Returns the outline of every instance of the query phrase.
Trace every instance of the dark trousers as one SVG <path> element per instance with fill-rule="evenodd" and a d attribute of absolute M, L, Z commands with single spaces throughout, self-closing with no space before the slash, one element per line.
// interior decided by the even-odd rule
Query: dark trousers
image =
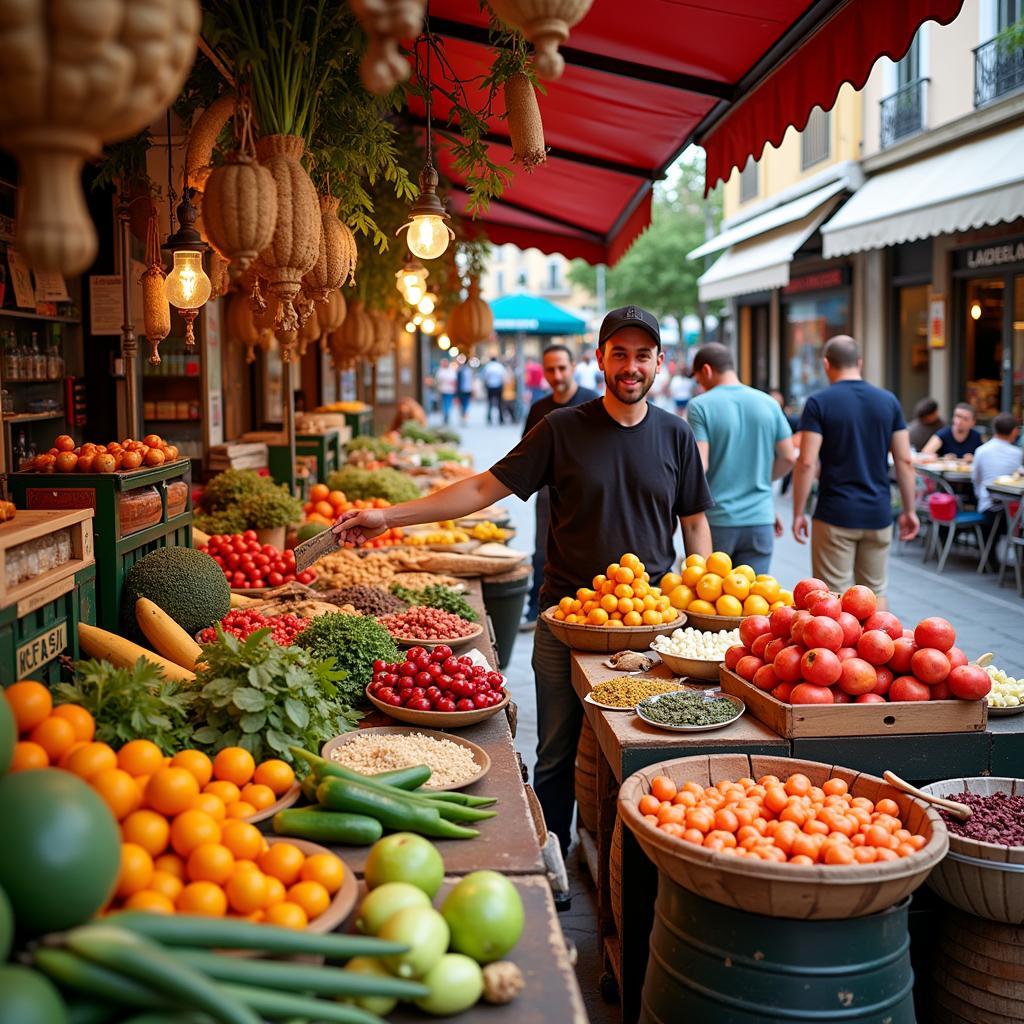
<path fill-rule="evenodd" d="M 540 593 L 544 578 L 544 569 L 550 510 L 550 498 L 548 488 L 544 487 L 537 492 L 535 506 L 535 548 L 532 565 L 532 579 L 526 614 L 527 621 L 535 621 L 540 612 Z"/>
<path fill-rule="evenodd" d="M 1005 534 L 1007 528 L 1005 512 L 1001 506 L 997 506 L 981 513 L 983 518 L 983 531 L 986 541 L 994 527 L 996 531 L 995 536 L 989 552 L 987 566 L 990 571 L 998 574 L 1000 567 L 1000 563 L 998 555 L 998 538 Z"/>
<path fill-rule="evenodd" d="M 502 394 L 503 388 L 500 386 L 495 388 L 487 387 L 487 399 L 488 403 L 487 414 L 487 422 L 492 423 L 491 415 L 492 409 L 497 413 L 497 423 L 502 423 L 505 419 L 505 411 L 502 399 Z"/>

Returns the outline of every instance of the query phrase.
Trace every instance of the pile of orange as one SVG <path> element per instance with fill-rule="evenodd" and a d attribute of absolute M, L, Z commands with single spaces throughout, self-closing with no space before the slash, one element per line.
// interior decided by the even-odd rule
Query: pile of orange
<path fill-rule="evenodd" d="M 899 806 L 887 797 L 876 802 L 850 794 L 846 781 L 833 777 L 818 787 L 803 773 L 794 773 L 783 781 L 773 775 L 720 782 L 707 788 L 690 781 L 679 787 L 664 775 L 651 779 L 651 792 L 641 797 L 637 807 L 651 825 L 679 839 L 725 855 L 800 865 L 830 865 L 868 864 L 907 857 L 926 846 L 926 838 L 905 828 L 899 814 Z"/>
<path fill-rule="evenodd" d="M 678 617 L 678 612 L 661 588 L 650 586 L 650 576 L 636 554 L 626 553 L 616 562 L 609 565 L 604 573 L 593 577 L 592 588 L 583 587 L 577 590 L 575 597 L 562 597 L 554 613 L 554 618 L 567 623 L 619 628 L 624 627 L 653 626 L 671 622 Z"/>
<path fill-rule="evenodd" d="M 706 615 L 740 616 L 766 615 L 780 607 L 794 605 L 793 592 L 781 588 L 777 580 L 769 574 L 757 574 L 750 565 L 733 566 L 730 556 L 723 552 L 715 552 L 706 559 L 695 553 L 687 557 L 680 573 L 667 573 L 660 582 L 661 591 L 668 596 L 672 606 L 680 610 Z"/>
<path fill-rule="evenodd" d="M 324 484 L 318 483 L 310 489 L 310 499 L 304 506 L 307 522 L 328 526 L 332 525 L 342 513 L 351 509 L 381 509 L 390 507 L 391 503 L 383 498 L 349 501 L 343 491 L 331 490 Z M 361 546 L 369 548 L 395 545 L 401 543 L 405 532 L 400 528 L 386 530 L 381 536 L 366 542 Z"/>

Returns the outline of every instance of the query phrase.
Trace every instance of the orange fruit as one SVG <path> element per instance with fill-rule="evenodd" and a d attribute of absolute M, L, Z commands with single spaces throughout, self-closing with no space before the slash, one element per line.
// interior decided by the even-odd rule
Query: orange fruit
<path fill-rule="evenodd" d="M 202 916 L 221 917 L 225 915 L 227 910 L 227 899 L 222 887 L 208 881 L 193 881 L 182 889 L 175 902 L 176 910 L 181 913 L 194 914 Z"/>
<path fill-rule="evenodd" d="M 209 783 L 203 787 L 202 792 L 205 794 L 211 794 L 217 796 L 227 807 L 240 800 L 240 788 L 233 783 L 226 781 L 215 781 Z"/>
<path fill-rule="evenodd" d="M 223 824 L 221 834 L 221 841 L 232 853 L 236 858 L 254 861 L 258 858 L 263 850 L 264 837 L 255 826 L 246 822 L 234 819 L 228 819 Z"/>
<path fill-rule="evenodd" d="M 166 871 L 155 869 L 148 890 L 160 893 L 173 902 L 177 898 L 184 886 L 182 879 Z"/>
<path fill-rule="evenodd" d="M 267 904 L 268 878 L 257 870 L 246 869 L 241 871 L 234 870 L 226 882 L 225 889 L 228 903 L 233 911 L 246 914 L 263 909 Z"/>
<path fill-rule="evenodd" d="M 741 601 L 746 600 L 751 588 L 751 583 L 745 576 L 739 573 L 733 572 L 724 578 L 722 585 L 723 592 L 728 595 Z"/>
<path fill-rule="evenodd" d="M 750 588 L 751 595 L 757 596 L 763 598 L 770 604 L 779 599 L 780 587 L 777 581 L 772 580 L 758 580 L 753 583 Z"/>
<path fill-rule="evenodd" d="M 64 704 L 54 708 L 52 714 L 56 717 L 62 718 L 71 724 L 75 732 L 75 740 L 88 742 L 93 739 L 95 731 L 95 722 L 91 713 L 81 706 L 73 704 Z"/>
<path fill-rule="evenodd" d="M 587 618 L 587 624 L 597 626 L 604 626 L 608 621 L 608 612 L 602 608 L 598 607 L 589 611 Z"/>
<path fill-rule="evenodd" d="M 745 576 L 748 581 L 752 584 L 757 580 L 761 578 L 757 576 L 754 569 L 750 565 L 744 564 L 733 567 L 732 572 L 735 574 L 739 574 Z"/>
<path fill-rule="evenodd" d="M 264 912 L 264 921 L 268 924 L 300 930 L 304 930 L 308 925 L 308 917 L 301 907 L 291 901 L 282 901 L 268 907 Z"/>
<path fill-rule="evenodd" d="M 291 766 L 285 761 L 278 759 L 270 759 L 261 763 L 256 767 L 253 777 L 253 783 L 267 786 L 272 790 L 276 797 L 279 797 L 291 787 L 295 780 L 295 773 Z"/>
<path fill-rule="evenodd" d="M 661 613 L 653 609 L 647 609 L 642 614 L 642 620 L 644 625 L 660 625 L 662 621 Z"/>
<path fill-rule="evenodd" d="M 730 556 L 723 552 L 714 552 L 706 561 L 706 566 L 709 573 L 716 574 L 723 578 L 731 573 L 733 568 Z"/>
<path fill-rule="evenodd" d="M 723 589 L 723 577 L 714 573 L 709 572 L 702 576 L 696 585 L 696 591 L 700 599 L 713 604 L 718 598 L 722 596 Z"/>
<path fill-rule="evenodd" d="M 281 902 L 286 899 L 286 890 L 282 882 L 278 879 L 268 875 L 264 875 L 266 886 L 266 894 L 265 898 L 264 909 Z"/>
<path fill-rule="evenodd" d="M 335 507 L 347 505 L 347 498 L 343 491 L 336 490 L 331 490 L 327 496 L 327 500 Z"/>
<path fill-rule="evenodd" d="M 153 890 L 143 890 L 133 894 L 125 902 L 123 907 L 127 910 L 134 910 L 154 913 L 175 914 L 175 907 L 173 901 L 164 894 Z"/>
<path fill-rule="evenodd" d="M 641 614 L 636 611 L 630 611 L 625 614 L 622 619 L 623 625 L 626 627 L 635 627 L 643 624 L 643 620 Z"/>
<path fill-rule="evenodd" d="M 331 896 L 339 890 L 344 879 L 344 866 L 341 860 L 333 854 L 324 853 L 309 856 L 304 863 L 300 872 L 300 880 L 319 882 Z"/>
<path fill-rule="evenodd" d="M 698 599 L 691 602 L 686 609 L 688 613 L 706 615 L 713 615 L 717 614 L 715 606 L 708 601 L 702 599 Z"/>
<path fill-rule="evenodd" d="M 253 816 L 256 812 L 256 808 L 246 801 L 239 800 L 227 807 L 226 812 L 227 819 L 245 820 Z"/>
<path fill-rule="evenodd" d="M 230 781 L 241 788 L 251 780 L 255 770 L 255 763 L 251 754 L 242 747 L 225 747 L 217 753 L 213 763 L 213 775 L 215 779 Z"/>
<path fill-rule="evenodd" d="M 64 753 L 76 742 L 74 729 L 71 723 L 62 718 L 49 716 L 32 729 L 29 735 L 29 740 L 37 744 L 45 750 L 51 763 L 57 762 Z"/>
<path fill-rule="evenodd" d="M 673 590 L 682 584 L 682 576 L 674 572 L 669 572 L 663 576 L 659 583 L 662 593 L 668 594 Z"/>
<path fill-rule="evenodd" d="M 301 907 L 310 920 L 320 916 L 330 904 L 330 896 L 327 889 L 319 881 L 300 881 L 290 887 L 287 891 L 287 899 Z"/>
<path fill-rule="evenodd" d="M 179 880 L 184 881 L 186 874 L 185 862 L 177 855 L 173 853 L 165 853 L 158 857 L 154 861 L 155 870 L 172 875 Z"/>
<path fill-rule="evenodd" d="M 169 838 L 170 827 L 166 819 L 152 810 L 141 809 L 130 812 L 121 823 L 121 832 L 123 841 L 134 843 L 142 847 L 153 857 L 157 857 L 166 850 Z"/>
<path fill-rule="evenodd" d="M 145 788 L 145 803 L 151 808 L 171 818 L 190 808 L 199 794 L 199 785 L 194 776 L 184 768 L 176 767 L 162 767 L 152 774 Z"/>
<path fill-rule="evenodd" d="M 771 607 L 768 601 L 762 596 L 753 593 L 743 602 L 742 615 L 767 615 Z"/>
<path fill-rule="evenodd" d="M 137 739 L 129 742 L 120 748 L 117 755 L 118 767 L 133 777 L 151 775 L 160 768 L 164 766 L 164 755 L 158 746 L 150 740 L 142 739 Z"/>
<path fill-rule="evenodd" d="M 230 877 L 235 868 L 235 859 L 228 848 L 216 842 L 207 842 L 193 848 L 187 859 L 187 875 L 191 882 L 201 881 L 212 882 L 222 886 Z"/>
<path fill-rule="evenodd" d="M 305 855 L 295 846 L 286 842 L 278 842 L 270 845 L 268 849 L 261 854 L 257 862 L 261 870 L 265 873 L 279 879 L 287 887 L 292 885 L 298 880 L 300 872 L 305 860 Z"/>
<path fill-rule="evenodd" d="M 784 589 L 780 589 L 778 596 L 778 600 L 782 602 L 783 606 L 792 607 L 795 602 L 794 596 L 792 591 Z"/>
<path fill-rule="evenodd" d="M 222 800 L 213 794 L 207 793 L 201 793 L 196 797 L 191 809 L 202 811 L 210 816 L 216 821 L 223 822 L 226 817 L 226 807 Z"/>
<path fill-rule="evenodd" d="M 82 778 L 87 780 L 100 771 L 105 769 L 117 767 L 117 757 L 112 748 L 103 742 L 89 742 L 76 750 L 67 758 L 66 769 Z"/>
<path fill-rule="evenodd" d="M 743 614 L 744 606 L 735 596 L 723 595 L 715 603 L 715 609 L 717 614 L 727 616 L 740 616 Z"/>
<path fill-rule="evenodd" d="M 643 568 L 637 555 L 631 552 L 623 555 L 619 560 L 620 565 L 629 568 L 635 572 L 642 572 Z"/>
<path fill-rule="evenodd" d="M 311 502 L 315 503 L 327 499 L 330 493 L 330 489 L 323 483 L 316 483 L 310 490 L 309 494 Z"/>
<path fill-rule="evenodd" d="M 703 564 L 689 566 L 682 572 L 682 583 L 691 588 L 695 588 L 697 584 L 707 571 Z"/>
<path fill-rule="evenodd" d="M 202 811 L 192 808 L 179 814 L 174 818 L 170 828 L 170 843 L 176 853 L 185 858 L 197 847 L 203 844 L 215 844 L 221 841 L 221 827 L 214 818 Z"/>
<path fill-rule="evenodd" d="M 686 610 L 695 597 L 695 593 L 688 585 L 682 584 L 672 590 L 669 595 L 669 600 L 671 607 L 680 610 Z"/>
<path fill-rule="evenodd" d="M 142 847 L 135 843 L 127 842 L 121 845 L 121 864 L 115 892 L 118 898 L 125 899 L 135 893 L 149 887 L 154 871 L 154 865 L 151 855 Z"/>
<path fill-rule="evenodd" d="M 599 603 L 601 608 L 607 613 L 612 613 L 616 611 L 618 607 L 618 603 L 619 599 L 612 593 L 607 593 L 602 596 Z"/>
<path fill-rule="evenodd" d="M 58 767 L 66 769 L 72 755 L 80 748 L 86 746 L 88 741 L 80 741 L 76 740 L 71 746 L 67 748 L 60 758 L 57 763 Z"/>
<path fill-rule="evenodd" d="M 698 566 L 703 567 L 705 564 L 705 559 L 702 555 L 695 553 L 687 555 L 684 563 L 685 567 L 693 567 Z"/>
<path fill-rule="evenodd" d="M 43 684 L 33 681 L 19 681 L 9 686 L 3 692 L 12 711 L 19 734 L 28 733 L 47 718 L 53 710 L 51 693 Z"/>
<path fill-rule="evenodd" d="M 99 795 L 110 809 L 116 820 L 121 821 L 138 809 L 142 800 L 142 796 L 133 778 L 126 772 L 118 768 L 108 768 L 100 771 L 90 777 L 89 784 Z"/>
<path fill-rule="evenodd" d="M 18 741 L 14 746 L 10 768 L 11 772 L 23 771 L 49 767 L 49 759 L 44 748 L 37 743 L 29 741 Z"/>
<path fill-rule="evenodd" d="M 201 751 L 192 749 L 187 749 L 178 752 L 173 756 L 170 763 L 171 767 L 181 767 L 194 775 L 200 787 L 204 787 L 211 781 L 213 770 L 212 763 L 207 755 Z"/>
<path fill-rule="evenodd" d="M 249 783 L 243 787 L 241 794 L 242 801 L 246 802 L 259 811 L 271 806 L 275 802 L 276 798 L 273 790 L 268 786 L 255 783 Z"/>

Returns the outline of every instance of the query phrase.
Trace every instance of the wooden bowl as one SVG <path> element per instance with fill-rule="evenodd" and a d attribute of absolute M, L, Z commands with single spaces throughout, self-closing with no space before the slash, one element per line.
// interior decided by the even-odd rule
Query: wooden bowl
<path fill-rule="evenodd" d="M 714 660 L 689 658 L 670 654 L 658 650 L 652 642 L 650 649 L 659 656 L 663 663 L 676 675 L 714 682 L 719 682 L 719 669 L 724 662 L 724 658 Z"/>
<path fill-rule="evenodd" d="M 612 628 L 582 624 L 570 624 L 553 617 L 558 606 L 552 606 L 540 615 L 554 637 L 574 650 L 602 653 L 610 653 L 618 651 L 644 649 L 657 636 L 669 634 L 687 622 L 687 614 L 679 612 L 676 619 L 658 626 L 648 626 Z"/>
<path fill-rule="evenodd" d="M 1024 925 L 1024 845 L 1011 847 L 972 839 L 949 832 L 949 854 L 934 870 L 928 880 L 929 886 L 946 901 L 974 916 L 1013 925 Z M 972 777 L 943 780 L 920 788 L 933 795 L 950 797 L 962 791 L 987 795 L 1000 791 L 1019 796 L 1024 794 L 1024 780 L 998 777 Z"/>
<path fill-rule="evenodd" d="M 754 914 L 803 920 L 830 920 L 866 916 L 889 908 L 916 890 L 946 853 L 950 843 L 945 825 L 937 810 L 872 776 L 821 763 L 787 758 L 733 754 L 716 754 L 674 760 L 649 766 L 626 779 L 619 792 L 618 813 L 656 867 L 676 884 L 707 899 Z M 905 827 L 926 837 L 926 846 L 908 857 L 876 864 L 841 866 L 807 866 L 739 859 L 705 849 L 667 834 L 645 821 L 636 804 L 649 791 L 652 778 L 664 774 L 680 785 L 690 780 L 706 787 L 720 781 L 773 774 L 783 778 L 795 772 L 805 773 L 816 786 L 835 776 L 846 781 L 852 793 L 876 801 L 886 796 L 897 803 Z"/>
<path fill-rule="evenodd" d="M 274 803 L 243 820 L 252 824 L 256 824 L 272 817 L 279 811 L 289 808 L 298 800 L 301 792 L 301 785 L 296 780 Z"/>
<path fill-rule="evenodd" d="M 738 628 L 746 616 L 735 616 L 711 615 L 686 612 L 687 623 L 694 628 L 703 631 L 718 632 L 724 630 L 728 631 Z"/>
<path fill-rule="evenodd" d="M 482 624 L 476 623 L 474 627 L 474 631 L 462 637 L 437 640 L 424 640 L 399 636 L 391 634 L 394 642 L 400 646 L 407 647 L 420 646 L 429 649 L 446 644 L 454 650 L 466 646 L 480 637 L 484 632 Z"/>
<path fill-rule="evenodd" d="M 441 787 L 423 786 L 420 790 L 425 793 L 434 792 L 455 791 L 477 783 L 487 775 L 491 766 L 491 759 L 484 749 L 478 745 L 461 737 L 434 730 L 407 726 L 384 726 L 356 730 L 336 736 L 325 743 L 321 750 L 321 757 L 332 761 L 332 752 L 359 736 L 374 735 L 409 735 L 418 734 L 439 740 L 446 740 L 468 749 L 471 753 L 480 770 L 471 778 L 458 784 Z"/>
<path fill-rule="evenodd" d="M 365 696 L 379 710 L 394 719 L 408 724 L 428 728 L 451 729 L 461 728 L 479 723 L 504 710 L 510 700 L 510 695 L 506 689 L 506 697 L 498 704 L 491 707 L 472 711 L 439 712 L 433 711 L 428 712 L 413 710 L 403 707 L 395 707 L 379 700 L 367 691 Z"/>

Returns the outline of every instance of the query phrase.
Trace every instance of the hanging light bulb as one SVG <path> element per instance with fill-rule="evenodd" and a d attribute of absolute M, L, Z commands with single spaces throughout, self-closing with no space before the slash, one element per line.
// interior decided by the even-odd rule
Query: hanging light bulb
<path fill-rule="evenodd" d="M 442 350 L 446 350 L 450 347 L 451 343 L 450 339 L 447 333 L 442 333 L 438 338 L 438 345 Z"/>
<path fill-rule="evenodd" d="M 459 355 L 459 351 L 458 347 L 452 347 L 449 351 L 449 356 L 453 358 L 457 357 Z"/>
<path fill-rule="evenodd" d="M 437 330 L 437 321 L 432 317 L 428 316 L 424 317 L 420 325 L 420 329 L 426 334 L 431 335 L 435 334 Z"/>
<path fill-rule="evenodd" d="M 981 304 L 977 301 L 972 303 L 970 310 L 970 315 L 972 319 L 977 320 L 981 318 L 983 310 Z"/>
<path fill-rule="evenodd" d="M 416 306 L 418 312 L 424 315 L 429 315 L 435 312 L 438 297 L 435 293 L 427 291 L 422 297 Z"/>
<path fill-rule="evenodd" d="M 417 326 L 414 322 L 410 320 L 405 325 L 405 332 L 411 334 L 415 333 Z"/>
<path fill-rule="evenodd" d="M 420 302 L 426 292 L 428 272 L 419 261 L 410 256 L 396 274 L 396 282 L 398 290 L 407 304 L 414 307 Z"/>
<path fill-rule="evenodd" d="M 186 350 L 193 351 L 195 344 L 193 323 L 199 310 L 209 299 L 212 291 L 211 281 L 203 268 L 203 254 L 209 247 L 194 226 L 198 213 L 192 202 L 197 190 L 185 186 L 181 202 L 175 211 L 180 228 L 167 239 L 161 249 L 172 254 L 173 268 L 164 283 L 165 295 L 169 303 L 177 308 L 186 325 Z"/>
<path fill-rule="evenodd" d="M 417 327 L 421 326 L 423 322 L 423 316 L 417 313 L 412 318 L 412 323 Z"/>

